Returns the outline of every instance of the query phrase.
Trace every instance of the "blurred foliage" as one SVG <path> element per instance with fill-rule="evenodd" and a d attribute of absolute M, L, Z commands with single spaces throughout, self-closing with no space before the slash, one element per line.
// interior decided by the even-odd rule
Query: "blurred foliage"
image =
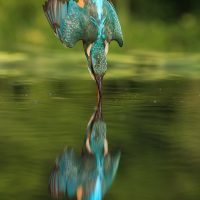
<path fill-rule="evenodd" d="M 166 51 L 200 51 L 200 42 L 199 38 L 200 32 L 200 27 L 198 26 L 200 2 L 195 0 L 155 0 L 151 1 L 145 0 L 128 0 L 124 1 L 118 0 L 114 0 L 114 3 L 118 11 L 121 21 L 123 29 L 125 42 L 124 51 L 131 49 Z M 53 48 L 58 49 L 63 48 L 59 41 L 55 37 L 44 15 L 42 8 L 43 0 L 31 0 L 27 1 L 23 0 L 19 1 L 8 1 L 0 0 L 0 23 L 1 27 L 0 32 L 0 48 L 10 50 L 22 48 L 24 46 L 35 46 L 43 48 Z M 119 51 L 116 44 L 112 47 L 117 51 Z"/>
<path fill-rule="evenodd" d="M 155 20 L 155 21 L 159 20 L 163 20 L 165 22 L 170 23 L 168 22 L 174 23 L 181 19 L 185 14 L 190 14 L 196 16 L 200 15 L 199 14 L 200 2 L 195 0 L 154 0 L 150 1 L 146 0 L 127 0 L 122 3 L 126 5 L 126 10 L 128 10 L 131 15 L 141 20 L 141 19 L 147 21 Z M 115 0 L 115 1 L 119 8 L 120 8 L 121 1 L 119 0 Z"/>

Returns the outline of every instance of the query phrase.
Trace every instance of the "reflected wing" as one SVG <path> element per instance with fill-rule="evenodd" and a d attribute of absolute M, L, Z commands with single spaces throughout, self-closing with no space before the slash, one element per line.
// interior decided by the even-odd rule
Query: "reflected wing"
<path fill-rule="evenodd" d="M 49 0 L 44 4 L 43 8 L 47 18 L 50 24 L 56 35 L 61 41 L 64 45 L 71 48 L 75 45 L 77 41 L 81 40 L 83 37 L 83 30 L 81 26 L 82 22 L 80 21 L 84 18 L 82 18 L 82 13 L 81 9 L 74 0 L 65 1 L 57 0 Z"/>
<path fill-rule="evenodd" d="M 116 40 L 121 48 L 123 45 L 123 36 L 121 26 L 118 17 L 114 8 L 114 7 L 111 2 L 107 1 L 105 1 L 106 11 L 106 25 L 105 23 L 106 33 L 107 41 L 110 42 L 113 40 Z"/>
<path fill-rule="evenodd" d="M 50 192 L 52 197 L 57 198 L 64 196 L 67 192 L 67 195 L 71 198 L 75 196 L 77 188 L 79 181 L 79 174 L 81 163 L 80 159 L 74 151 L 75 150 L 71 149 L 67 148 L 61 156 L 57 159 L 56 164 L 51 174 L 49 181 L 49 186 Z"/>
<path fill-rule="evenodd" d="M 103 195 L 105 195 L 105 194 L 108 190 L 112 184 L 114 180 L 118 168 L 121 155 L 121 153 L 119 152 L 115 153 L 114 155 L 110 155 L 110 154 L 105 157 L 104 166 L 104 172 L 103 189 Z"/>

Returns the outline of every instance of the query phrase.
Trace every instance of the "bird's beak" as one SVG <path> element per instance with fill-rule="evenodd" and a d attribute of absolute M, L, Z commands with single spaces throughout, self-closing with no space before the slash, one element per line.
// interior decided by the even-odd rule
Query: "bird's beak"
<path fill-rule="evenodd" d="M 102 85 L 103 77 L 96 75 L 95 77 L 97 85 L 98 85 L 98 89 L 100 90 L 100 93 L 102 89 Z"/>

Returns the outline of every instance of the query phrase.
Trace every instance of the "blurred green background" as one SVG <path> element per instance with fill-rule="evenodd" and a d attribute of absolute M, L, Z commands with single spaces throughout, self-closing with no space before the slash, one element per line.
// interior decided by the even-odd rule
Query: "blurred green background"
<path fill-rule="evenodd" d="M 200 28 L 199 24 L 200 14 L 200 1 L 194 0 L 114 0 L 120 18 L 124 35 L 124 48 L 119 48 L 114 42 L 111 46 L 108 56 L 108 71 L 104 79 L 103 92 L 103 112 L 108 131 L 107 134 L 110 150 L 121 148 L 122 156 L 117 177 L 105 199 L 124 200 L 200 200 L 200 194 L 200 122 Z M 44 15 L 42 8 L 43 0 L 0 0 L 0 161 L 0 200 L 19 200 L 51 199 L 48 190 L 48 178 L 56 157 L 66 145 L 74 147 L 80 153 L 87 124 L 93 112 L 96 101 L 96 87 L 87 70 L 87 64 L 81 42 L 72 49 L 64 48 L 54 35 Z"/>
<path fill-rule="evenodd" d="M 121 22 L 124 34 L 125 46 L 123 50 L 124 51 L 131 49 L 162 51 L 178 51 L 185 52 L 200 51 L 200 28 L 199 24 L 200 14 L 200 2 L 196 0 L 154 0 L 150 1 L 146 0 L 113 0 L 118 12 Z M 45 2 L 42 0 L 31 0 L 27 1 L 23 0 L 19 1 L 15 0 L 8 1 L 0 0 L 0 49 L 15 49 L 23 45 L 29 45 L 52 48 L 62 48 L 58 40 L 56 40 L 43 13 L 41 5 Z"/>

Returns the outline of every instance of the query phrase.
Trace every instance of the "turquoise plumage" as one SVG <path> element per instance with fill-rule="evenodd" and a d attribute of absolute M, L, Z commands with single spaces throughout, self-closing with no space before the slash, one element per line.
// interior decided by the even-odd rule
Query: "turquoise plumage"
<path fill-rule="evenodd" d="M 68 196 L 69 198 L 73 198 L 77 195 L 77 191 L 80 186 L 83 188 L 82 200 L 89 200 L 94 192 L 96 184 L 97 179 L 100 174 L 99 169 L 96 164 L 96 160 L 94 156 L 87 154 L 81 156 L 76 153 L 72 148 L 66 148 L 60 157 L 56 161 L 55 167 L 52 171 L 49 181 L 49 189 L 52 197 L 57 198 Z M 106 193 L 112 184 L 117 171 L 120 159 L 120 152 L 117 152 L 113 154 L 108 154 L 104 159 L 104 164 L 102 168 L 103 174 L 100 179 L 101 187 L 101 196 L 103 197 Z"/>
<path fill-rule="evenodd" d="M 102 114 L 101 97 L 102 80 L 107 70 L 107 65 L 106 56 L 108 51 L 109 45 L 112 40 L 116 40 L 121 47 L 123 44 L 123 38 L 121 28 L 118 17 L 112 4 L 109 0 L 79 0 L 78 2 L 74 0 L 48 0 L 43 6 L 45 14 L 55 34 L 65 46 L 71 48 L 80 40 L 82 40 L 85 54 L 88 61 L 88 67 L 94 79 L 96 80 L 98 88 L 98 103 L 97 108 L 88 125 L 83 147 L 82 150 L 82 155 L 76 154 L 74 150 L 70 148 L 66 148 L 61 156 L 56 161 L 55 167 L 52 171 L 49 181 L 49 187 L 51 195 L 56 198 L 66 196 L 72 198 L 76 196 L 78 200 L 101 200 L 111 185 L 113 181 L 117 171 L 121 154 L 118 151 L 115 155 L 108 152 L 108 143 L 106 137 L 106 124 L 103 120 Z"/>
<path fill-rule="evenodd" d="M 60 0 L 48 0 L 43 7 L 47 18 L 50 24 L 56 35 L 66 47 L 72 47 L 80 40 L 82 40 L 84 49 L 89 66 L 89 69 L 92 75 L 96 80 L 100 77 L 103 77 L 107 69 L 107 65 L 106 56 L 110 42 L 115 39 L 121 47 L 123 44 L 123 39 L 121 27 L 119 22 L 118 17 L 113 6 L 111 2 L 107 0 L 82 0 L 81 4 L 73 0 L 64 1 Z M 97 2 L 101 1 L 101 3 Z"/>
<path fill-rule="evenodd" d="M 119 151 L 113 154 L 109 153 L 108 149 L 108 145 L 106 137 L 106 124 L 103 120 L 101 104 L 101 101 L 99 101 L 97 107 L 88 124 L 81 155 L 79 155 L 71 148 L 66 148 L 62 154 L 56 161 L 55 167 L 52 171 L 49 181 L 49 187 L 51 196 L 56 198 L 66 196 L 70 198 L 77 196 L 77 200 L 101 200 L 108 190 L 112 184 L 117 171 L 121 155 Z"/>

